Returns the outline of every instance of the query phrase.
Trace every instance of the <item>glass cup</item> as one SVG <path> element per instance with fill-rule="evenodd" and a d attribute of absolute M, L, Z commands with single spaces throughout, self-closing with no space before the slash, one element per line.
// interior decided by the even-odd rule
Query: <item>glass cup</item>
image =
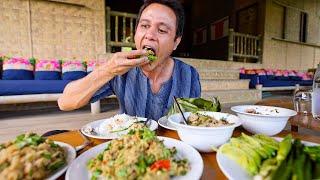
<path fill-rule="evenodd" d="M 311 115 L 312 113 L 312 91 L 308 90 L 309 91 L 304 91 L 298 90 L 294 95 L 293 101 L 294 103 L 294 108 L 297 113 L 307 115 Z"/>

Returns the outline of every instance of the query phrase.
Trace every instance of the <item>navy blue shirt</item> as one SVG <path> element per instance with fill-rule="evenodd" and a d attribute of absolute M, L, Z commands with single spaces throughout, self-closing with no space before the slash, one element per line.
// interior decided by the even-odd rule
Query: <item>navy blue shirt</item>
<path fill-rule="evenodd" d="M 156 120 L 167 114 L 168 111 L 174 101 L 172 96 L 181 97 L 200 97 L 201 93 L 201 87 L 198 73 L 195 68 L 179 60 L 174 59 L 174 67 L 172 75 L 170 79 L 161 85 L 160 92 L 153 94 L 149 80 L 143 73 L 139 67 L 133 68 L 123 75 L 117 76 L 100 88 L 94 95 L 90 102 L 94 102 L 105 97 L 113 94 L 117 96 L 120 104 L 120 113 L 125 113 L 129 115 L 150 118 Z"/>

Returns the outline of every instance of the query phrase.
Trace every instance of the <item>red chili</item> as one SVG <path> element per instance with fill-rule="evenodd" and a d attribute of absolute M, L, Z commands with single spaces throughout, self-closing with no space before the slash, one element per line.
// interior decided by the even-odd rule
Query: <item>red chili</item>
<path fill-rule="evenodd" d="M 155 170 L 162 169 L 170 170 L 170 160 L 159 160 L 155 162 L 151 165 L 150 169 L 151 167 L 151 170 Z"/>

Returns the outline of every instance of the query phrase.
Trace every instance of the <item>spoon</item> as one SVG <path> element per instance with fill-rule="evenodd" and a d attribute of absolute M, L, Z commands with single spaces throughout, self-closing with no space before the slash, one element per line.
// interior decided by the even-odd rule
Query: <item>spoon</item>
<path fill-rule="evenodd" d="M 95 129 L 90 126 L 85 126 L 87 127 L 84 127 L 83 131 L 89 134 L 97 136 L 99 135 L 95 130 Z"/>
<path fill-rule="evenodd" d="M 85 148 L 87 146 L 93 143 L 79 130 L 80 131 L 78 131 L 80 135 L 81 135 L 85 142 L 82 144 L 76 147 L 75 148 L 76 152 L 78 152 Z"/>

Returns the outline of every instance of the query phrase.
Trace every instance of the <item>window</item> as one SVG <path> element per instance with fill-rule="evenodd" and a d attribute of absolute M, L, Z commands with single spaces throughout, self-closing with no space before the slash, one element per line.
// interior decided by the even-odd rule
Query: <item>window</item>
<path fill-rule="evenodd" d="M 300 42 L 307 42 L 308 21 L 308 14 L 304 11 L 300 9 L 290 6 L 285 5 L 274 0 L 275 4 L 274 5 L 274 9 L 280 9 L 276 12 L 279 12 L 278 16 L 282 16 L 278 18 L 282 21 L 282 26 L 279 26 L 282 28 L 277 32 L 280 32 L 276 34 L 283 36 L 279 38 Z"/>
<path fill-rule="evenodd" d="M 301 12 L 300 15 L 300 32 L 299 41 L 302 42 L 306 42 L 307 38 L 307 13 L 303 12 Z"/>

